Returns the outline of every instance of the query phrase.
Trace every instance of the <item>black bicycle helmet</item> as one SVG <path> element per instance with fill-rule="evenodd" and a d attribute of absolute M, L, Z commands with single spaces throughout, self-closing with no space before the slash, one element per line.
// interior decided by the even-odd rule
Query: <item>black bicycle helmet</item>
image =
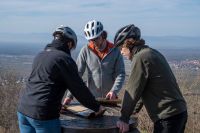
<path fill-rule="evenodd" d="M 77 35 L 76 34 L 70 27 L 61 25 L 62 26 L 57 27 L 53 34 L 54 37 L 56 34 L 62 34 L 63 36 L 72 40 L 74 44 L 74 47 L 76 47 L 77 43 Z"/>
<path fill-rule="evenodd" d="M 141 36 L 140 30 L 139 28 L 134 26 L 134 24 L 130 24 L 130 25 L 125 26 L 118 30 L 116 34 L 115 35 L 114 41 L 115 47 L 118 47 L 123 44 L 124 41 L 129 38 L 132 38 L 136 40 L 139 40 Z"/>

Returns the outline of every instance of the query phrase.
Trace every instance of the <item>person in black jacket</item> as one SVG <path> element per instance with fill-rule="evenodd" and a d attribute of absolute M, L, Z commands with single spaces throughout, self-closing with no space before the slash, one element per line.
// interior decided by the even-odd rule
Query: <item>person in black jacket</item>
<path fill-rule="evenodd" d="M 20 98 L 17 112 L 19 123 L 20 133 L 60 133 L 61 131 L 59 120 L 59 113 L 62 107 L 61 102 L 65 92 L 67 89 L 74 95 L 77 100 L 85 106 L 95 111 L 95 114 L 98 115 L 103 114 L 105 108 L 101 107 L 79 76 L 76 64 L 72 58 L 69 51 L 76 48 L 77 41 L 77 37 L 73 30 L 69 27 L 59 26 L 53 34 L 54 39 L 51 43 L 46 46 L 45 49 L 36 56 L 33 62 L 32 71 L 30 75 L 26 84 L 26 88 Z"/>

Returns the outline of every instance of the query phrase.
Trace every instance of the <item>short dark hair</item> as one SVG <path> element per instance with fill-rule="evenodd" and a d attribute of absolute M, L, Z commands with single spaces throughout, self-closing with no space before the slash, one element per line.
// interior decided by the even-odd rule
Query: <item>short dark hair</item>
<path fill-rule="evenodd" d="M 141 45 L 145 45 L 145 40 L 143 39 L 139 39 L 141 40 L 125 40 L 122 46 L 123 47 L 125 47 L 128 48 L 131 52 L 133 48 L 135 46 Z"/>

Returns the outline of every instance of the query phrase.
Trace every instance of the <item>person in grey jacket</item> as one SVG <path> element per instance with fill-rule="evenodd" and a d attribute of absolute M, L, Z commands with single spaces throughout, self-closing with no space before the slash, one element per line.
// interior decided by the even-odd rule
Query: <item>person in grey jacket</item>
<path fill-rule="evenodd" d="M 170 67 L 165 58 L 161 53 L 156 50 L 151 48 L 146 45 L 144 40 L 140 38 L 141 34 L 139 28 L 132 24 L 121 28 L 116 34 L 114 41 L 116 47 L 120 47 L 122 55 L 126 57 L 132 61 L 132 66 L 130 76 L 126 87 L 122 105 L 121 114 L 120 120 L 117 123 L 117 127 L 119 127 L 120 132 L 125 132 L 129 130 L 129 126 L 128 124 L 130 117 L 133 113 L 138 113 L 143 105 L 144 105 L 150 117 L 154 123 L 154 133 L 183 133 L 184 131 L 187 120 L 187 110 L 186 103 L 182 95 L 173 73 Z"/>
<path fill-rule="evenodd" d="M 76 62 L 78 67 L 79 74 L 81 78 L 86 70 L 87 85 L 90 90 L 95 97 L 105 97 L 108 99 L 116 99 L 118 93 L 121 89 L 123 85 L 125 78 L 125 70 L 123 58 L 119 50 L 120 49 L 114 48 L 113 44 L 106 40 L 107 36 L 107 32 L 103 30 L 103 26 L 100 21 L 92 20 L 87 23 L 84 30 L 86 39 L 89 41 L 89 44 L 83 47 L 81 50 Z M 73 98 L 70 92 L 69 92 L 66 97 L 63 104 L 69 104 L 72 99 Z"/>

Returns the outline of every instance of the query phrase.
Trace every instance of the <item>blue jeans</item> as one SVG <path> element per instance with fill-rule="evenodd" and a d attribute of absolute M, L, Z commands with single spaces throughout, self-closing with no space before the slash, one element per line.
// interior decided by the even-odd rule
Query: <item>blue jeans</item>
<path fill-rule="evenodd" d="M 19 123 L 20 133 L 61 133 L 61 128 L 59 119 L 47 120 L 36 120 L 22 114 L 23 113 L 17 112 L 18 118 Z"/>

